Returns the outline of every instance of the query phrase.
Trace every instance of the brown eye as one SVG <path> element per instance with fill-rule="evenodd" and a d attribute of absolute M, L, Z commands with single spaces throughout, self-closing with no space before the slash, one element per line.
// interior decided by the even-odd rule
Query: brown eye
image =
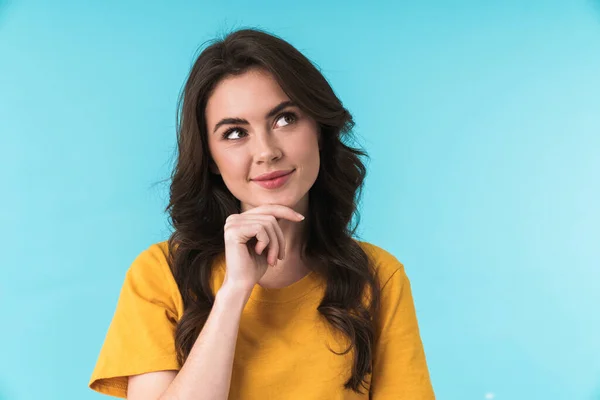
<path fill-rule="evenodd" d="M 282 126 L 285 126 L 291 124 L 297 121 L 297 116 L 295 113 L 291 112 L 287 112 L 282 114 L 277 118 L 277 121 L 285 120 L 285 125 Z"/>
<path fill-rule="evenodd" d="M 242 135 L 246 133 L 242 130 L 238 128 L 231 128 L 223 133 L 222 138 L 228 140 L 237 140 L 241 138 L 240 135 Z M 231 136 L 234 132 L 238 134 L 238 138 L 234 137 L 232 138 Z"/>

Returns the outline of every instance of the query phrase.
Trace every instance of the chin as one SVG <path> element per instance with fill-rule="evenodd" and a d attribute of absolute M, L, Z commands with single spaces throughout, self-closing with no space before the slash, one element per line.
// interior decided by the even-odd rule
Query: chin
<path fill-rule="evenodd" d="M 287 199 L 283 199 L 283 198 L 280 200 L 276 198 L 274 199 L 267 199 L 263 202 L 261 202 L 261 205 L 281 205 L 286 206 L 292 208 L 297 204 L 297 201 L 295 201 Z"/>
<path fill-rule="evenodd" d="M 264 205 L 282 205 L 294 209 L 301 203 L 308 200 L 308 192 L 294 190 L 294 188 L 289 188 L 279 191 L 274 191 L 270 193 L 255 193 L 249 194 L 248 201 L 241 201 L 244 203 L 248 204 L 252 207 L 256 207 Z"/>
<path fill-rule="evenodd" d="M 297 205 L 302 198 L 302 196 L 296 196 L 298 195 L 282 192 L 274 193 L 270 195 L 262 195 L 259 200 L 260 204 L 270 204 L 283 205 L 292 208 Z"/>

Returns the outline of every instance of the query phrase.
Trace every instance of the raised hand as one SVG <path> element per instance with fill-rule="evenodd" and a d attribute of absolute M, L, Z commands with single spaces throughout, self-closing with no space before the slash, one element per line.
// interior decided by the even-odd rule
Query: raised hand
<path fill-rule="evenodd" d="M 226 267 L 226 273 L 223 287 L 234 287 L 250 293 L 254 287 L 266 272 L 269 265 L 274 266 L 278 259 L 283 260 L 285 256 L 285 239 L 277 219 L 284 218 L 291 221 L 298 222 L 302 221 L 304 217 L 290 208 L 282 205 L 263 205 L 249 210 L 240 214 L 232 214 L 227 218 L 224 228 Z"/>

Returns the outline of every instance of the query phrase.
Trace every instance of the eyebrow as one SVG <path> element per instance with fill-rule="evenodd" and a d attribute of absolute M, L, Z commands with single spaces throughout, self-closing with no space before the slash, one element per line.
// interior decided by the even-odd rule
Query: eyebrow
<path fill-rule="evenodd" d="M 266 114 L 265 119 L 268 119 L 274 116 L 279 112 L 287 107 L 292 106 L 297 106 L 293 101 L 288 100 L 282 102 L 276 106 L 272 109 Z M 224 118 L 217 123 L 214 128 L 213 133 L 215 133 L 220 126 L 228 124 L 243 124 L 248 125 L 249 123 L 247 120 L 239 118 Z"/>

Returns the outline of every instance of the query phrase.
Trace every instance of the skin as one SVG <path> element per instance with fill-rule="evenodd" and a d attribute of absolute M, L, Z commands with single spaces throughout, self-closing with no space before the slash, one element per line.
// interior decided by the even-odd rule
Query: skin
<path fill-rule="evenodd" d="M 206 113 L 209 148 L 212 159 L 211 172 L 221 175 L 228 189 L 241 202 L 241 213 L 228 216 L 224 227 L 226 274 L 223 284 L 217 292 L 212 310 L 186 361 L 180 371 L 156 371 L 129 377 L 128 399 L 198 399 L 225 400 L 229 392 L 234 355 L 241 315 L 255 285 L 273 288 L 286 286 L 302 278 L 308 271 L 300 257 L 304 244 L 302 239 L 305 228 L 304 216 L 309 208 L 308 193 L 318 175 L 320 163 L 319 145 L 320 137 L 317 123 L 296 106 L 286 106 L 272 116 L 266 117 L 268 113 L 283 102 L 290 100 L 270 74 L 260 69 L 252 69 L 241 75 L 226 78 L 219 82 L 207 102 Z M 294 169 L 285 185 L 277 189 L 266 189 L 256 184 L 252 179 L 266 172 Z M 216 126 L 223 118 L 244 118 L 247 124 Z M 223 134 L 232 127 L 237 127 L 224 138 Z M 257 239 L 254 246 L 247 245 L 251 239 Z M 294 112 L 295 116 L 282 113 Z"/>
<path fill-rule="evenodd" d="M 241 203 L 242 213 L 262 205 L 284 205 L 303 215 L 308 212 L 308 192 L 316 180 L 320 164 L 319 144 L 320 138 L 317 122 L 296 106 L 288 106 L 272 117 L 265 118 L 268 112 L 281 103 L 290 100 L 270 73 L 257 67 L 241 75 L 228 77 L 218 83 L 209 99 L 205 110 L 209 148 L 213 160 L 212 171 L 221 175 L 226 186 Z M 278 221 L 283 235 L 285 259 L 277 262 L 277 267 L 268 269 L 259 283 L 265 287 L 279 287 L 286 286 L 304 276 L 308 271 L 300 257 L 303 244 L 301 239 L 306 224 L 282 219 Z M 270 171 L 295 169 L 289 180 L 283 187 L 274 190 L 262 188 L 250 179 Z M 214 132 L 216 124 L 223 119 L 236 117 L 247 120 L 249 124 L 227 124 L 219 126 Z M 222 135 L 232 128 L 236 130 L 228 132 L 225 140 Z M 292 111 L 297 117 L 285 114 Z"/>

